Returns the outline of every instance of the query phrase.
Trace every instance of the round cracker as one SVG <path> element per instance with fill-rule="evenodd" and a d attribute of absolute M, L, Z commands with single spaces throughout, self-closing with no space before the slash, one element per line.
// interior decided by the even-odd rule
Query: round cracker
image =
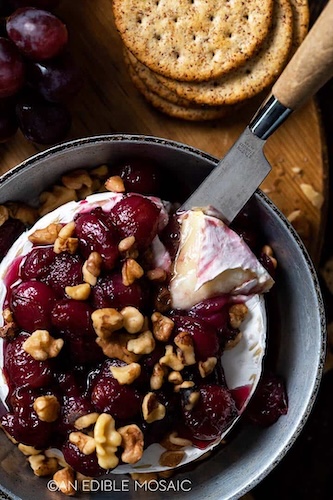
<path fill-rule="evenodd" d="M 293 44 L 292 48 L 293 52 L 295 52 L 306 36 L 308 32 L 309 26 L 310 16 L 310 12 L 307 0 L 290 0 L 291 5 L 293 14 L 293 23 L 294 27 L 293 40 Z"/>
<path fill-rule="evenodd" d="M 117 0 L 113 0 L 113 10 L 115 23 L 124 44 L 137 58 L 141 62 L 152 70 L 167 77 L 184 81 L 202 81 L 218 77 L 244 63 L 261 46 L 269 32 L 273 14 L 273 0 Z"/>
<path fill-rule="evenodd" d="M 127 50 L 124 53 L 124 57 L 127 64 L 131 64 L 138 77 L 140 78 L 147 88 L 147 89 L 163 98 L 171 103 L 175 104 L 182 107 L 189 107 L 193 106 L 193 102 L 178 96 L 177 93 L 169 89 L 159 81 L 155 75 L 155 73 L 138 61 L 136 57 Z"/>
<path fill-rule="evenodd" d="M 157 77 L 161 83 L 176 93 L 181 97 L 195 102 L 199 104 L 212 105 L 232 105 L 253 97 L 271 85 L 280 73 L 288 59 L 292 45 L 293 31 L 293 15 L 289 0 L 276 0 L 274 10 L 272 29 L 260 51 L 243 65 L 223 77 L 206 82 L 196 83 L 175 81 L 159 75 Z"/>
<path fill-rule="evenodd" d="M 209 107 L 200 106 L 186 107 L 180 106 L 164 99 L 147 88 L 136 72 L 131 64 L 128 64 L 128 68 L 129 74 L 135 86 L 138 90 L 151 105 L 158 110 L 172 117 L 189 121 L 207 121 L 222 118 L 229 115 L 234 107 L 219 106 Z"/>

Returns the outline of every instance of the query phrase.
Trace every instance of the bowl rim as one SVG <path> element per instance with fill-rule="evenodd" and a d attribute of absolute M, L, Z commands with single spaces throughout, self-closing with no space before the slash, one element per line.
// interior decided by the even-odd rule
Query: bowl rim
<path fill-rule="evenodd" d="M 241 486 L 234 496 L 228 498 L 235 499 L 251 490 L 257 485 L 271 472 L 287 453 L 296 441 L 310 415 L 317 396 L 323 375 L 326 351 L 326 313 L 317 272 L 310 256 L 303 242 L 291 224 L 276 205 L 272 202 L 268 196 L 258 188 L 254 196 L 260 199 L 275 215 L 291 234 L 301 252 L 311 277 L 318 305 L 318 323 L 320 327 L 320 348 L 317 361 L 316 372 L 304 411 L 297 425 L 294 429 L 289 439 L 277 453 L 274 458 L 256 477 L 252 477 L 251 484 L 247 487 Z M 97 144 L 111 142 L 128 142 L 152 144 L 182 151 L 210 163 L 212 167 L 219 162 L 219 158 L 199 149 L 181 142 L 154 136 L 141 134 L 115 133 L 102 134 L 87 136 L 62 142 L 32 155 L 7 171 L 0 176 L 0 187 L 23 170 L 32 166 L 37 162 L 57 154 L 90 144 Z"/>

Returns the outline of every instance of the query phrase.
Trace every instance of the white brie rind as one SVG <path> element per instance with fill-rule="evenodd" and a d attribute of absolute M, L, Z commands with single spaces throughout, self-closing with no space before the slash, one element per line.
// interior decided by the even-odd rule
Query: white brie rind
<path fill-rule="evenodd" d="M 267 292 L 275 282 L 240 236 L 226 225 L 222 220 L 207 214 L 200 210 L 185 211 L 180 217 L 181 228 L 180 233 L 180 244 L 174 263 L 173 274 L 170 285 L 172 308 L 186 310 L 198 303 L 208 298 L 223 294 L 246 295 Z"/>

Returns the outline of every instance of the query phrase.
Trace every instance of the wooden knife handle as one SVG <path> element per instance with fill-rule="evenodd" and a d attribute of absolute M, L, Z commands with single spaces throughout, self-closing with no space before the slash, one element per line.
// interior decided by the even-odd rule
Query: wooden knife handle
<path fill-rule="evenodd" d="M 279 102 L 288 108 L 294 110 L 300 107 L 304 101 L 316 93 L 333 75 L 333 0 L 330 0 L 300 46 L 273 87 L 272 93 Z"/>

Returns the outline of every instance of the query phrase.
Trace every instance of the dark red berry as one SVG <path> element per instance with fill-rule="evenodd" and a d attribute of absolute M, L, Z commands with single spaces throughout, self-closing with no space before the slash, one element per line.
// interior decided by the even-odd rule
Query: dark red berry
<path fill-rule="evenodd" d="M 123 284 L 121 273 L 116 272 L 106 274 L 98 279 L 97 283 L 93 288 L 91 294 L 91 298 L 93 305 L 96 309 L 99 308 L 111 307 L 121 309 L 126 306 L 129 305 L 136 307 L 141 310 L 145 308 L 147 304 L 148 295 L 145 283 L 141 280 L 137 280 L 132 284 L 127 286 Z"/>
<path fill-rule="evenodd" d="M 100 208 L 97 208 L 90 212 L 81 214 L 75 219 L 76 229 L 76 233 L 80 241 L 80 250 L 85 258 L 87 259 L 92 251 L 98 252 L 101 256 L 103 260 L 103 267 L 108 270 L 113 269 L 119 257 L 118 245 L 121 238 L 120 237 L 115 227 L 108 223 L 107 219 Z"/>
<path fill-rule="evenodd" d="M 22 386 L 26 385 L 35 388 L 48 386 L 53 380 L 52 364 L 51 364 L 50 360 L 42 361 L 37 361 L 28 353 L 23 348 L 23 343 L 29 338 L 29 334 L 25 333 L 20 333 L 17 338 L 7 344 L 4 356 L 4 363 L 6 374 L 15 386 Z"/>
<path fill-rule="evenodd" d="M 117 360 L 107 360 L 104 364 L 98 377 L 96 377 L 91 396 L 91 400 L 97 411 L 109 413 L 115 418 L 120 419 L 130 419 L 134 417 L 140 412 L 141 406 L 141 398 L 137 390 L 129 385 L 120 385 L 118 381 L 112 375 L 110 368 L 113 364 L 120 365 L 124 365 L 124 362 Z"/>
<path fill-rule="evenodd" d="M 235 402 L 226 388 L 216 385 L 203 385 L 200 389 L 200 398 L 198 402 L 191 411 L 184 409 L 184 419 L 186 425 L 196 439 L 209 440 L 218 438 L 227 428 L 238 415 Z"/>
<path fill-rule="evenodd" d="M 25 229 L 24 224 L 20 220 L 11 218 L 6 221 L 0 226 L 0 261 L 1 261 L 15 241 Z"/>
<path fill-rule="evenodd" d="M 270 372 L 265 374 L 265 371 L 253 396 L 248 405 L 246 412 L 247 417 L 254 423 L 263 426 L 269 426 L 276 422 L 281 415 L 287 414 L 288 408 L 287 396 L 285 386 L 282 378 Z"/>
<path fill-rule="evenodd" d="M 114 169 L 113 174 L 118 175 L 122 178 L 126 191 L 150 195 L 158 193 L 160 185 L 160 178 L 157 165 L 153 164 L 150 160 L 133 158 L 119 165 Z"/>
<path fill-rule="evenodd" d="M 147 248 L 157 234 L 160 210 L 160 208 L 147 198 L 142 196 L 133 194 L 125 197 L 112 208 L 110 215 L 113 223 L 118 228 L 119 232 L 123 238 L 130 236 L 134 236 L 138 248 L 143 249 Z"/>
<path fill-rule="evenodd" d="M 56 297 L 52 289 L 45 284 L 39 281 L 31 281 L 23 282 L 13 289 L 11 297 L 11 309 L 14 315 L 15 320 L 20 327 L 21 328 L 31 333 L 37 329 L 51 330 L 51 312 L 55 303 Z"/>
<path fill-rule="evenodd" d="M 205 360 L 209 357 L 213 357 L 217 355 L 219 350 L 219 343 L 217 333 L 215 328 L 200 319 L 187 316 L 174 316 L 172 318 L 175 324 L 174 333 L 176 335 L 182 332 L 187 332 L 191 334 L 194 346 L 195 353 L 197 361 L 201 360 Z"/>
<path fill-rule="evenodd" d="M 83 454 L 76 445 L 68 441 L 66 441 L 63 446 L 62 449 L 65 461 L 76 471 L 88 477 L 98 477 L 106 473 L 107 471 L 99 466 L 96 454 L 95 452 L 89 455 Z"/>

